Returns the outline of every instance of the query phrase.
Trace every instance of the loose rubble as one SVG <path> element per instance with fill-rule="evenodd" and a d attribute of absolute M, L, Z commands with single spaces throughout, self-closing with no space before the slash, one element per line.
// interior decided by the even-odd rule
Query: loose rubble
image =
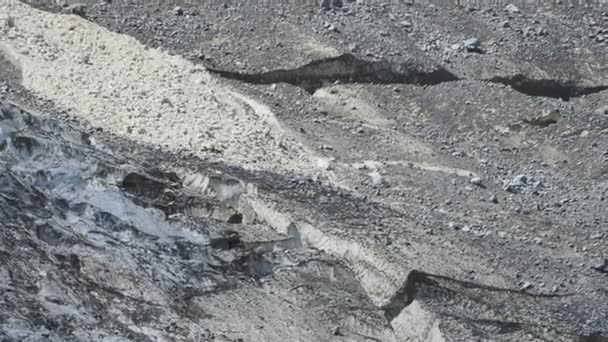
<path fill-rule="evenodd" d="M 608 337 L 606 280 L 608 121 L 604 111 L 608 82 L 603 9 L 552 4 L 451 6 L 408 1 L 386 4 L 328 2 L 259 7 L 244 3 L 152 3 L 141 6 L 118 1 L 84 1 L 84 17 L 52 3 L 35 3 L 42 12 L 17 2 L 11 9 L 14 25 L 2 25 L 0 37 L 0 95 L 4 106 L 0 123 L 0 165 L 6 168 L 0 179 L 0 242 L 0 340 L 275 341 L 419 341 L 586 341 Z"/>

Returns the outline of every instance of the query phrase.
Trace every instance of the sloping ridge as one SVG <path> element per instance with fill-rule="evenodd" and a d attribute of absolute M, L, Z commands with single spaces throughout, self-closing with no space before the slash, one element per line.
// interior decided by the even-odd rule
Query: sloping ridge
<path fill-rule="evenodd" d="M 231 210 L 232 203 L 245 189 L 238 180 L 197 163 L 196 172 L 204 172 L 205 177 L 184 179 L 161 166 L 166 159 L 175 157 L 117 137 L 91 136 L 61 121 L 33 114 L 10 102 L 0 101 L 0 175 L 0 289 L 0 341 L 49 340 L 105 341 L 118 340 L 215 341 L 214 334 L 238 328 L 242 320 L 248 324 L 268 312 L 260 321 L 274 328 L 261 330 L 248 341 L 285 341 L 294 331 L 306 341 L 327 340 L 332 324 L 341 324 L 344 334 L 355 334 L 392 342 L 390 325 L 368 299 L 349 270 L 332 258 L 301 249 L 301 242 L 291 234 L 278 236 L 252 224 L 250 213 Z M 249 284 L 265 278 L 267 287 L 273 273 L 280 273 L 276 285 L 289 298 L 296 285 L 305 284 L 303 299 L 312 299 L 304 309 L 285 304 L 288 300 L 274 302 L 278 295 L 266 296 L 267 288 Z M 295 312 L 294 317 L 303 317 L 305 311 L 310 319 L 328 325 L 300 321 L 286 329 L 276 327 Z M 332 309 L 343 305 L 349 309 L 331 310 L 320 295 L 332 297 Z M 305 278 L 309 273 L 315 275 L 314 283 Z M 240 216 L 239 222 L 232 221 L 232 216 Z M 291 253 L 276 253 L 287 248 Z M 178 328 L 165 329 L 170 324 Z"/>
<path fill-rule="evenodd" d="M 252 208 L 259 220 L 269 225 L 281 233 L 292 231 L 288 234 L 304 242 L 305 246 L 323 251 L 342 261 L 351 269 L 370 298 L 384 313 L 385 318 L 390 322 L 399 341 L 470 341 L 473 337 L 484 340 L 514 341 L 512 340 L 606 342 L 606 331 L 602 331 L 600 326 L 594 326 L 584 321 L 586 306 L 593 302 L 584 294 L 558 293 L 530 293 L 525 290 L 502 288 L 431 273 L 416 269 L 407 269 L 408 259 L 396 264 L 385 259 L 380 251 L 364 247 L 356 241 L 341 238 L 303 221 L 293 221 L 289 214 L 278 212 L 262 202 L 257 196 L 248 194 L 242 201 Z M 404 273 L 408 274 L 400 286 L 395 286 Z"/>
<path fill-rule="evenodd" d="M 538 340 L 552 341 L 563 340 L 586 342 L 607 342 L 608 338 L 599 326 L 586 326 L 584 310 L 588 309 L 584 294 L 532 294 L 517 290 L 499 288 L 411 269 L 401 287 L 381 286 L 387 280 L 400 279 L 404 270 L 374 254 L 374 250 L 364 248 L 355 241 L 345 240 L 308 224 L 292 220 L 288 215 L 279 213 L 264 213 L 249 198 L 256 199 L 255 184 L 229 176 L 206 181 L 204 187 L 212 190 L 216 198 L 234 199 L 235 212 L 241 214 L 241 220 L 249 222 L 266 222 L 285 238 L 257 242 L 250 246 L 260 253 L 273 250 L 278 246 L 289 249 L 305 247 L 324 251 L 349 267 L 371 299 L 382 311 L 400 340 L 437 341 L 450 341 L 469 340 L 472 335 L 484 340 L 530 340 L 529 334 Z M 228 235 L 224 237 L 208 239 L 195 233 L 186 234 L 171 225 L 153 226 L 145 222 L 152 217 L 137 206 L 160 209 L 168 215 L 177 211 L 170 208 L 163 209 L 159 204 L 176 201 L 173 194 L 162 182 L 124 170 L 122 185 L 126 192 L 140 197 L 131 207 L 131 213 L 120 211 L 113 214 L 94 215 L 94 221 L 115 229 L 128 227 L 117 223 L 122 219 L 130 223 L 129 228 L 147 240 L 155 236 L 154 241 L 171 241 L 173 235 L 191 239 L 179 240 L 180 252 L 187 260 L 204 258 L 206 247 L 230 250 L 241 243 L 237 236 Z M 0 151 L 7 147 L 28 160 L 40 156 L 52 155 L 56 150 L 50 142 L 19 132 L 36 118 L 10 105 L 3 109 L 2 133 L 11 139 L 11 146 L 4 144 Z M 235 261 L 234 267 L 257 278 L 263 278 L 271 274 L 272 264 L 255 253 Z M 36 226 L 36 235 L 49 246 L 75 245 L 66 238 L 69 231 L 47 224 Z M 45 176 L 53 187 L 62 191 L 70 184 L 82 188 L 85 184 L 77 178 L 61 173 Z M 170 174 L 158 174 L 176 187 L 187 187 L 186 181 Z M 368 336 L 379 336 L 384 332 L 378 328 L 364 326 L 365 321 L 361 321 L 361 331 L 374 331 Z M 90 146 L 90 142 L 83 136 L 68 134 L 75 137 L 75 146 Z M 1 198 L 12 203 L 12 193 L 8 190 Z M 74 254 L 76 269 L 83 267 L 83 261 Z M 109 192 L 103 191 L 108 200 L 122 199 L 124 197 L 111 197 Z M 94 206 L 106 205 L 113 210 L 109 203 L 95 202 Z M 168 196 L 166 200 L 156 201 L 157 196 Z M 143 220 L 132 219 L 135 211 Z M 69 147 L 72 154 L 78 151 L 74 147 Z M 16 178 L 9 181 L 21 184 Z M 207 288 L 196 291 L 213 291 Z M 418 330 L 417 323 L 425 328 Z M 68 129 L 58 126 L 53 129 Z M 243 210 L 248 204 L 250 210 Z M 96 189 L 86 188 L 90 192 Z"/>
<path fill-rule="evenodd" d="M 405 283 L 382 308 L 388 320 L 397 325 L 401 315 L 407 315 L 416 302 L 418 311 L 421 307 L 431 312 L 430 316 L 435 316 L 444 321 L 456 320 L 465 328 L 473 331 L 475 335 L 488 339 L 506 335 L 515 336 L 519 333 L 531 334 L 541 340 L 566 340 L 584 342 L 603 342 L 608 341 L 607 333 L 597 330 L 582 334 L 562 318 L 545 317 L 545 311 L 559 310 L 562 304 L 561 299 L 575 296 L 575 294 L 537 294 L 529 293 L 524 290 L 505 289 L 428 273 L 414 269 L 409 274 Z M 489 310 L 484 304 L 492 304 Z M 418 338 L 421 336 L 406 336 L 410 338 Z M 452 326 L 452 332 L 458 328 Z M 443 331 L 451 331 L 445 327 Z"/>

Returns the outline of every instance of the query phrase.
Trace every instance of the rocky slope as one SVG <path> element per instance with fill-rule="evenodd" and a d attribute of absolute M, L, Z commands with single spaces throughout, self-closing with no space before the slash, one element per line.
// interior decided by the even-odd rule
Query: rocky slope
<path fill-rule="evenodd" d="M 380 4 L 348 3 L 340 10 L 319 12 L 315 4 L 256 6 L 245 4 L 139 4 L 118 1 L 69 5 L 12 3 L 2 8 L 0 89 L 3 99 L 0 139 L 1 193 L 0 335 L 4 340 L 111 341 L 608 341 L 608 293 L 604 287 L 608 270 L 608 101 L 607 9 L 600 2 L 590 6 L 544 5 L 443 6 L 416 2 Z"/>

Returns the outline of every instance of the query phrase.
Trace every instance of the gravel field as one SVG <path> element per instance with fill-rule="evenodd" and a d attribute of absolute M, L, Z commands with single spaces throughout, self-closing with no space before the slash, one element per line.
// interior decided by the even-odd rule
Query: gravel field
<path fill-rule="evenodd" d="M 608 341 L 608 41 L 608 6 L 598 1 L 585 5 L 509 2 L 453 4 L 434 2 L 345 2 L 342 7 L 322 11 L 317 3 L 173 2 L 112 1 L 14 2 L 0 9 L 0 203 L 0 341 Z"/>

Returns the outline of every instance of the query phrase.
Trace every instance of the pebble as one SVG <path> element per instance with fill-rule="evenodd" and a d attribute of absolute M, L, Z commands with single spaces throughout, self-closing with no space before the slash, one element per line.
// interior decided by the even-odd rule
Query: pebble
<path fill-rule="evenodd" d="M 496 204 L 498 203 L 498 199 L 496 195 L 492 195 L 489 200 L 491 200 L 489 201 Z"/>

